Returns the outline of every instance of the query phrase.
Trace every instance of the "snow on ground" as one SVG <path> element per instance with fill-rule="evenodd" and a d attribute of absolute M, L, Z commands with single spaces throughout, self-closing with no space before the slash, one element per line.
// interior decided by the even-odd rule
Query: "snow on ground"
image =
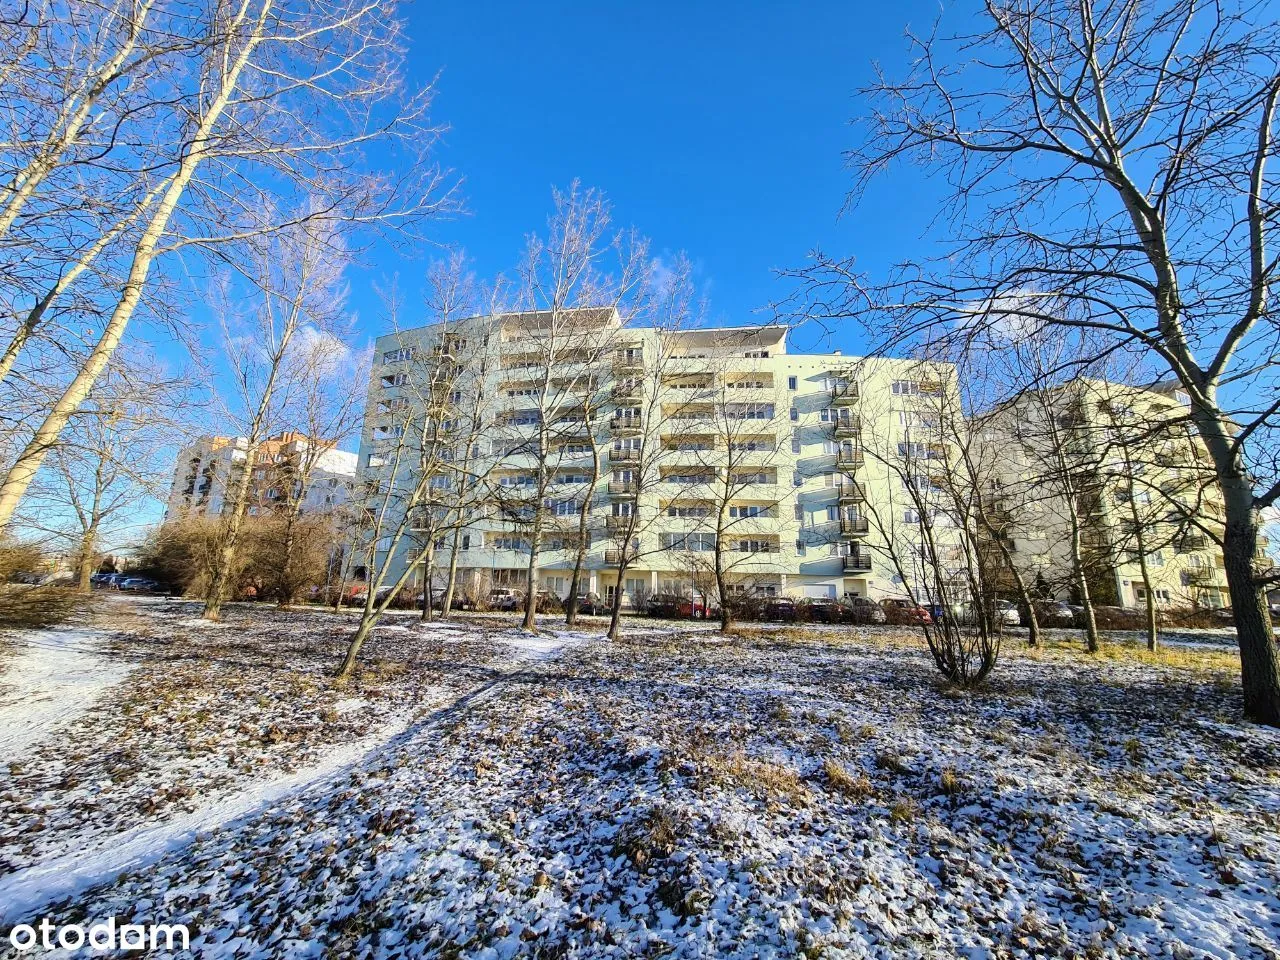
<path fill-rule="evenodd" d="M 989 956 L 1274 957 L 1280 955 L 1280 733 L 1240 723 L 1233 657 L 1218 650 L 1172 650 L 1153 656 L 1130 646 L 1087 658 L 1075 642 L 1032 653 L 1009 648 L 988 691 L 963 694 L 940 685 L 918 641 L 888 630 L 754 629 L 729 639 L 637 625 L 620 643 L 592 642 L 587 629 L 530 639 L 493 619 L 432 629 L 400 617 L 370 643 L 368 676 L 356 686 L 367 707 L 350 710 L 354 689 L 335 690 L 320 679 L 333 647 L 316 615 L 256 613 L 215 636 L 139 644 L 139 630 L 167 638 L 172 625 L 142 616 L 123 645 L 153 669 L 188 656 L 206 672 L 234 659 L 204 685 L 161 689 L 142 704 L 104 697 L 93 710 L 96 722 L 120 734 L 125 705 L 138 728 L 135 749 L 161 748 L 169 737 L 146 716 L 176 717 L 203 700 L 202 689 L 241 674 L 265 684 L 274 671 L 300 671 L 317 689 L 280 688 L 260 703 L 240 693 L 217 706 L 261 727 L 296 699 L 344 715 L 403 709 L 422 696 L 436 704 L 398 735 L 216 828 L 181 837 L 152 864 L 73 895 L 47 912 L 53 917 L 190 924 L 194 957 Z M 329 730 L 306 738 L 321 758 L 342 738 Z M 225 751 L 275 757 L 230 736 Z M 118 824 L 137 824 L 118 806 Z"/>
<path fill-rule="evenodd" d="M 106 657 L 95 648 L 101 637 L 92 630 L 34 630 L 9 635 L 13 646 L 0 671 L 0 768 L 29 755 L 34 745 L 53 734 L 91 706 L 100 694 L 117 683 L 129 671 L 125 665 Z"/>

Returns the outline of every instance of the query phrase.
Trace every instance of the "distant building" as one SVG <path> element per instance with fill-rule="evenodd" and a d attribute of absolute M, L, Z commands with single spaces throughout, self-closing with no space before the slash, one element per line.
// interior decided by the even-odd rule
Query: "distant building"
<path fill-rule="evenodd" d="M 1189 421 L 1186 393 L 1165 384 L 1135 386 L 1081 377 L 1039 394 L 1030 393 L 976 420 L 975 426 L 1000 474 L 986 501 L 989 514 L 1009 521 L 1003 538 L 1024 580 L 1062 599 L 1074 599 L 1072 538 L 1075 527 L 1092 602 L 1130 607 L 1144 606 L 1148 587 L 1159 606 L 1217 608 L 1229 604 L 1221 546 L 1225 514 L 1211 459 Z"/>
<path fill-rule="evenodd" d="M 183 450 L 178 457 L 166 511 L 166 521 L 185 515 L 220 515 L 230 508 L 228 492 L 238 480 L 245 465 L 249 441 L 243 437 L 215 437 L 202 438 Z M 266 514 L 290 499 L 291 486 L 295 497 L 298 492 L 300 467 L 312 453 L 317 442 L 298 433 L 285 432 L 262 442 L 257 449 L 252 466 L 248 500 L 249 515 Z M 346 502 L 357 465 L 357 455 L 330 447 L 315 452 L 315 459 L 301 504 L 302 513 L 315 513 L 334 509 Z"/>

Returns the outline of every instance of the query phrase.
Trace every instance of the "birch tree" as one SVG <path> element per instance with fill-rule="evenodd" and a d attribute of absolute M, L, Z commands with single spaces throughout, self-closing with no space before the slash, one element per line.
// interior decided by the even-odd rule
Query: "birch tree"
<path fill-rule="evenodd" d="M 94 121 L 78 129 L 59 113 L 79 109 L 58 98 L 14 99 L 16 112 L 26 113 L 73 157 L 76 148 L 96 150 L 101 169 L 134 171 L 122 188 L 119 175 L 107 178 L 100 197 L 121 210 L 104 222 L 61 220 L 41 202 L 45 194 L 56 198 L 60 177 L 37 175 L 49 150 L 27 149 L 9 160 L 11 183 L 2 201 L 19 208 L 9 229 L 17 230 L 23 217 L 35 218 L 27 236 L 51 236 L 64 226 L 75 235 L 61 255 L 42 250 L 33 258 L 30 243 L 11 243 L 4 252 L 30 266 L 31 282 L 9 299 L 20 306 L 4 356 L 11 373 L 38 326 L 59 314 L 54 308 L 78 277 L 101 276 L 91 333 L 68 378 L 0 479 L 0 528 L 8 523 L 37 470 L 123 340 L 164 265 L 179 254 L 229 256 L 248 238 L 267 236 L 301 222 L 353 229 L 392 224 L 404 230 L 438 209 L 440 176 L 425 157 L 437 133 L 425 122 L 429 91 L 406 92 L 401 81 L 401 23 L 391 1 L 328 0 L 296 6 L 274 0 L 242 0 L 210 7 L 167 6 L 165 18 L 144 1 L 129 8 L 125 34 L 139 54 L 169 52 L 138 67 L 150 82 L 127 86 L 109 104 L 100 98 L 88 110 Z M 405 163 L 394 173 L 371 172 L 364 156 L 374 144 L 394 145 Z M 121 52 L 119 40 L 113 53 L 88 61 L 63 61 L 101 72 Z M 96 86 L 72 77 L 63 82 L 67 90 Z M 36 23 L 35 28 L 52 36 L 60 24 Z M 100 142 L 86 140 L 89 129 L 101 131 Z M 54 16 L 60 8 L 42 5 L 41 15 Z"/>

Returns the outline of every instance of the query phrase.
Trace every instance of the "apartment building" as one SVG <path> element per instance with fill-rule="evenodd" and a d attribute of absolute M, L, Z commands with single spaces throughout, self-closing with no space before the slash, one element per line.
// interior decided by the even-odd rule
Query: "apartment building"
<path fill-rule="evenodd" d="M 793 597 L 902 596 L 904 583 L 867 513 L 872 501 L 888 512 L 902 509 L 898 477 L 864 454 L 868 434 L 891 445 L 910 436 L 911 408 L 945 383 L 945 371 L 911 362 L 788 352 L 788 329 L 773 325 L 679 330 L 624 326 L 612 310 L 579 310 L 558 315 L 526 314 L 478 318 L 396 332 L 378 339 L 360 452 L 361 485 L 368 490 L 410 489 L 424 444 L 456 445 L 432 463 L 443 464 L 438 489 L 448 491 L 459 475 L 489 490 L 483 504 L 472 497 L 460 535 L 440 537 L 433 550 L 433 577 L 448 569 L 455 543 L 461 589 L 480 591 L 499 584 L 525 589 L 531 550 L 537 545 L 536 587 L 564 597 L 569 588 L 584 498 L 589 508 L 583 588 L 609 598 L 620 588 L 631 607 L 655 593 L 708 594 L 717 550 L 728 593 Z M 392 577 L 421 560 L 423 541 L 410 535 L 396 547 Z M 406 425 L 427 423 L 439 421 L 429 440 L 406 441 Z M 631 560 L 620 585 L 616 569 L 623 549 Z M 409 582 L 420 587 L 425 574 L 415 569 Z M 466 471 L 447 468 L 469 456 Z M 442 501 L 428 500 L 426 508 L 443 511 Z"/>
<path fill-rule="evenodd" d="M 301 506 L 302 512 L 311 513 L 334 509 L 346 502 L 358 462 L 357 455 L 324 445 L 295 432 L 285 432 L 262 441 L 255 453 L 250 481 L 248 510 L 251 516 L 266 513 L 288 498 L 291 484 L 296 496 L 299 466 L 311 458 L 315 459 Z M 183 515 L 219 515 L 229 509 L 228 493 L 238 481 L 245 466 L 249 444 L 246 437 L 213 436 L 201 438 L 184 449 L 178 456 L 166 509 L 165 522 Z"/>
<path fill-rule="evenodd" d="M 1217 608 L 1229 602 L 1219 542 L 1225 516 L 1212 462 L 1186 417 L 1188 397 L 1168 383 L 1138 386 L 1081 378 L 1049 390 L 1030 394 L 975 421 L 994 471 L 987 501 L 988 511 L 1007 527 L 1002 533 L 1013 560 L 1026 580 L 1062 599 L 1073 599 L 1078 592 L 1072 580 L 1076 541 L 1093 603 L 1144 607 L 1148 588 L 1160 606 Z"/>

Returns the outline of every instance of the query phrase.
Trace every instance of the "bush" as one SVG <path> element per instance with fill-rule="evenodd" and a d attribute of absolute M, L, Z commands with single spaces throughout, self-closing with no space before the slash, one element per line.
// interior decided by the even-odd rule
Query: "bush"
<path fill-rule="evenodd" d="M 83 611 L 90 600 L 72 588 L 55 585 L 38 585 L 4 584 L 0 586 L 0 627 L 9 628 L 37 629 L 50 627 L 65 622 Z"/>

